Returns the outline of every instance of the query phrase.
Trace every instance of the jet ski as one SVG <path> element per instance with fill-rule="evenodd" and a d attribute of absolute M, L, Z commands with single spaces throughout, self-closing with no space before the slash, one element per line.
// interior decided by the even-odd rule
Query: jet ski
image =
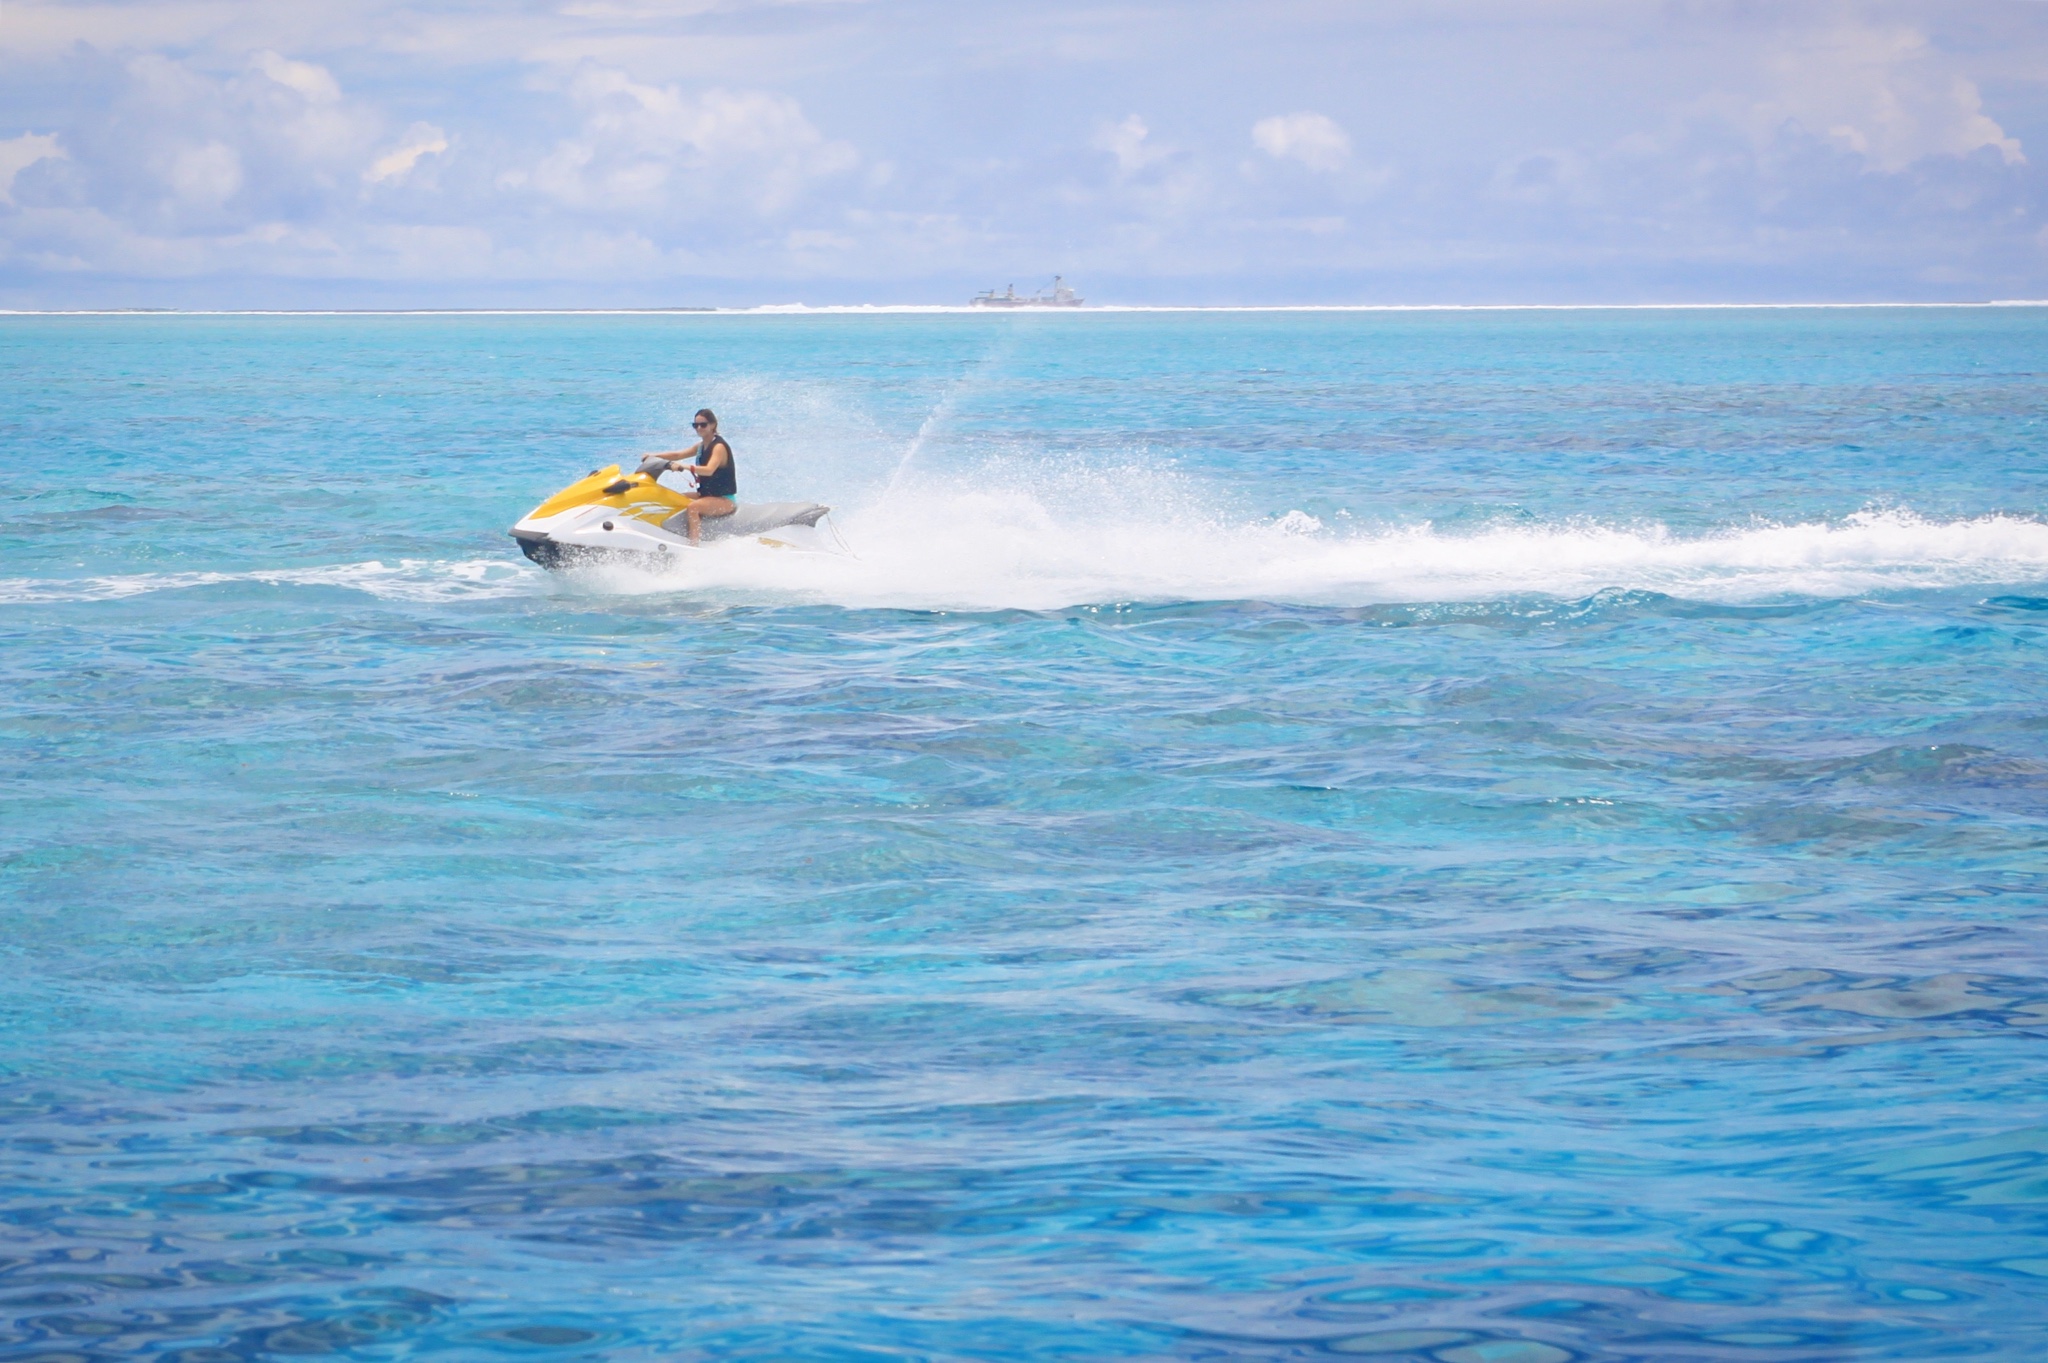
<path fill-rule="evenodd" d="M 509 532 L 529 559 L 547 569 L 607 564 L 658 568 L 676 565 L 699 548 L 690 544 L 685 510 L 693 498 L 658 482 L 658 475 L 669 467 L 665 460 L 648 459 L 634 473 L 623 473 L 618 465 L 606 466 L 563 488 L 512 526 Z M 753 537 L 787 548 L 767 533 L 789 527 L 814 527 L 831 508 L 811 502 L 741 503 L 733 516 L 699 518 L 703 544 Z"/>

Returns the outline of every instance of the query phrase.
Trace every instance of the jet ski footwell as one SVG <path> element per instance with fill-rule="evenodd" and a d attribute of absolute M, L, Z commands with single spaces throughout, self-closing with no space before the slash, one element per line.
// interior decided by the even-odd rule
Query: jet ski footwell
<path fill-rule="evenodd" d="M 681 562 L 680 553 L 690 551 L 686 511 L 690 497 L 663 486 L 650 473 L 623 474 L 613 465 L 568 486 L 509 529 L 528 559 L 545 568 L 556 569 L 607 563 L 624 563 L 657 567 Z M 701 535 L 704 543 L 762 536 L 778 528 L 815 526 L 831 508 L 812 502 L 742 503 L 732 516 L 701 519 Z"/>

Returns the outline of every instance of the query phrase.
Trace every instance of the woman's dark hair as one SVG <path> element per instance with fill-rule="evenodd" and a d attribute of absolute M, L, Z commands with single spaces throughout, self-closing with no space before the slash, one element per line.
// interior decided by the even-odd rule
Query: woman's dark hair
<path fill-rule="evenodd" d="M 714 413 L 708 408 L 698 410 L 695 414 L 696 417 L 704 419 L 714 425 L 717 425 L 717 419 Z"/>

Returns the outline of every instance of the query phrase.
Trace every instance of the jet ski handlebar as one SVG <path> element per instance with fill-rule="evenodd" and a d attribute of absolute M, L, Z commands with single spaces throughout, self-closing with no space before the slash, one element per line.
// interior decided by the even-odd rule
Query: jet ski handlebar
<path fill-rule="evenodd" d="M 636 476 L 648 476 L 658 479 L 662 473 L 673 470 L 678 466 L 679 462 L 656 456 L 651 456 L 643 459 L 635 472 Z M 632 485 L 629 479 L 621 477 L 602 489 L 606 495 L 614 495 L 626 491 Z M 693 472 L 689 465 L 682 465 L 685 472 Z"/>
<path fill-rule="evenodd" d="M 635 473 L 650 473 L 655 477 L 661 477 L 666 473 L 687 473 L 693 477 L 696 473 L 696 467 L 683 458 L 663 458 L 657 454 L 650 454 L 641 461 L 640 469 L 635 469 Z"/>

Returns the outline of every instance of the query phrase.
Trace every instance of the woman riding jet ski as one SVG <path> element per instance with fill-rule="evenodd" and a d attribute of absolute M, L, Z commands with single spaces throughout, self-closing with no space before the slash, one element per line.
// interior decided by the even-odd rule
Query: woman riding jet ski
<path fill-rule="evenodd" d="M 622 475 L 617 464 L 598 470 L 561 491 L 516 523 L 509 532 L 529 559 L 549 569 L 608 562 L 657 567 L 681 561 L 678 551 L 696 548 L 701 540 L 755 536 L 785 526 L 814 526 L 830 509 L 820 504 L 799 502 L 737 505 L 736 472 L 730 447 L 717 433 L 716 418 L 708 409 L 699 412 L 693 424 L 704 435 L 690 450 L 646 456 L 632 475 Z M 657 482 L 661 472 L 688 472 L 696 483 L 695 496 L 686 496 Z"/>

